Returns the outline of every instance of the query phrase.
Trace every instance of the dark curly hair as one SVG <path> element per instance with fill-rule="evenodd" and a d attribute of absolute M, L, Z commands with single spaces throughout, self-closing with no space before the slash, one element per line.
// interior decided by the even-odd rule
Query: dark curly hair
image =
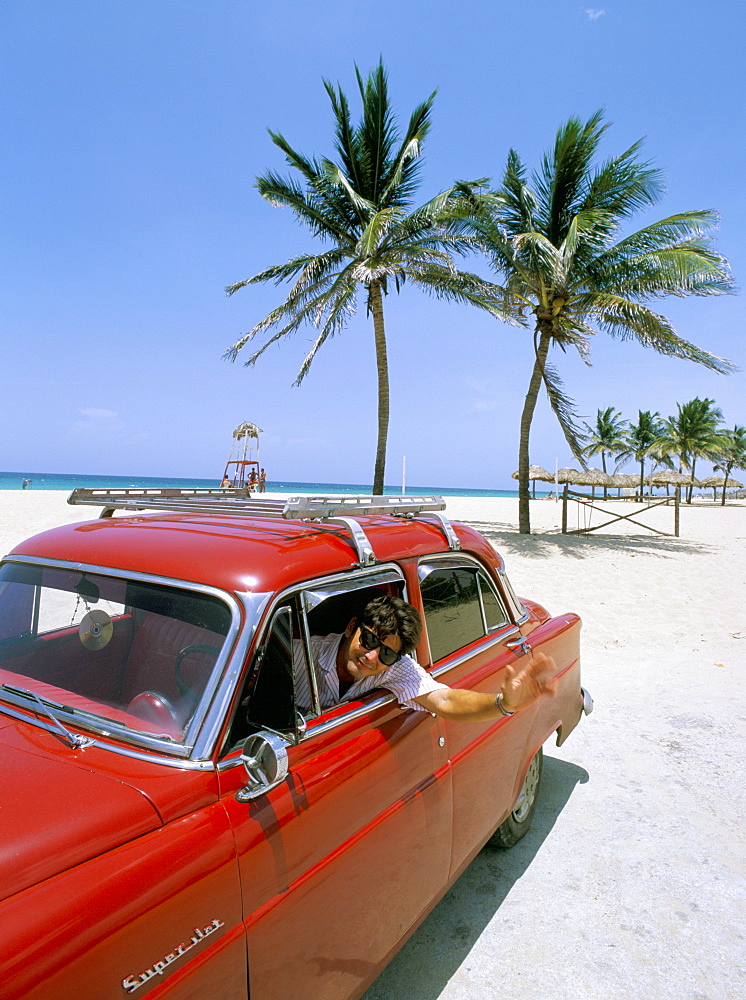
<path fill-rule="evenodd" d="M 406 654 L 412 652 L 418 645 L 422 628 L 421 617 L 417 609 L 400 598 L 388 594 L 376 598 L 367 603 L 357 617 L 358 622 L 362 622 L 382 638 L 397 636 L 401 639 L 401 652 Z"/>

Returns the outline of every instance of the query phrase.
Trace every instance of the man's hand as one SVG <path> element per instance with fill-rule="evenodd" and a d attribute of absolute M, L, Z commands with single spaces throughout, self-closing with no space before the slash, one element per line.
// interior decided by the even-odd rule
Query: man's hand
<path fill-rule="evenodd" d="M 505 678 L 501 689 L 502 695 L 502 704 L 506 712 L 522 711 L 529 707 L 545 693 L 555 693 L 557 666 L 553 658 L 542 652 L 531 651 L 526 664 L 519 669 L 509 664 L 505 669 Z"/>
<path fill-rule="evenodd" d="M 555 675 L 558 668 L 553 658 L 541 652 L 532 652 L 526 664 L 519 670 L 511 666 L 505 667 L 505 676 L 501 690 L 503 708 L 510 713 L 528 708 L 537 701 L 542 694 L 554 692 L 556 687 Z M 464 689 L 442 688 L 420 696 L 415 699 L 422 707 L 444 718 L 455 721 L 485 721 L 500 718 L 502 714 L 495 703 L 495 693 L 484 693 Z"/>

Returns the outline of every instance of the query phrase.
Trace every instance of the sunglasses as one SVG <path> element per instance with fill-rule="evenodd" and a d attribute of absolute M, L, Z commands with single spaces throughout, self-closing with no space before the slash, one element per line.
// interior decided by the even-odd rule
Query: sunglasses
<path fill-rule="evenodd" d="M 402 653 L 396 651 L 390 647 L 384 644 L 382 640 L 371 630 L 364 625 L 360 625 L 360 642 L 367 651 L 378 650 L 378 656 L 382 664 L 386 666 L 391 666 L 397 662 L 401 657 Z"/>

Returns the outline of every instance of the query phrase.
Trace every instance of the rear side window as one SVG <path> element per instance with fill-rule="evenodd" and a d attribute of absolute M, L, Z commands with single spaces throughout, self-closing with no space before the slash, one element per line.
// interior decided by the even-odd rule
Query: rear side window
<path fill-rule="evenodd" d="M 423 566 L 420 571 L 423 576 L 421 580 L 421 591 L 432 660 L 437 661 L 481 638 L 508 622 L 508 617 L 499 599 L 484 573 L 470 567 L 452 567 L 434 568 Z"/>

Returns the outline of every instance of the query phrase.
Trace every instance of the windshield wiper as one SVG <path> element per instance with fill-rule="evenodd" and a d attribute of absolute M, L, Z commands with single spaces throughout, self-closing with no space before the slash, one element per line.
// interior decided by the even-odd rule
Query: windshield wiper
<path fill-rule="evenodd" d="M 94 744 L 95 740 L 70 731 L 64 725 L 52 710 L 51 705 L 66 710 L 65 706 L 56 702 L 48 702 L 30 689 L 7 684 L 1 684 L 0 688 L 11 693 L 30 699 L 36 703 L 68 741 L 73 749 L 81 749 Z"/>

